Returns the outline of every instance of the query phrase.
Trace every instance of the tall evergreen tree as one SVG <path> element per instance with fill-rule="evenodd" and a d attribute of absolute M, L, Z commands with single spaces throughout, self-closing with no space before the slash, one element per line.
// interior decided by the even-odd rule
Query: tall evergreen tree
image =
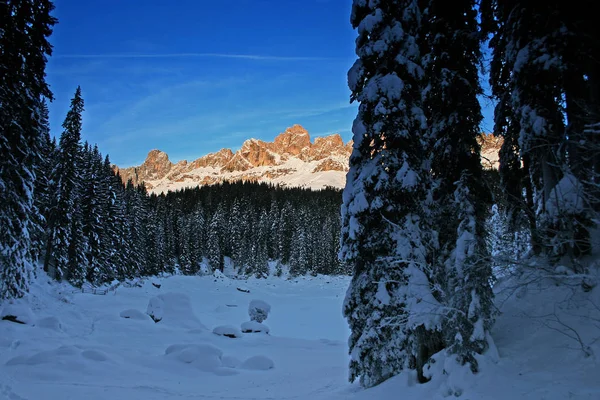
<path fill-rule="evenodd" d="M 359 379 L 364 386 L 373 386 L 409 367 L 418 368 L 423 364 L 422 355 L 415 352 L 425 344 L 417 342 L 427 334 L 416 335 L 415 330 L 437 330 L 440 322 L 423 310 L 416 310 L 421 302 L 434 305 L 436 301 L 430 293 L 428 278 L 423 271 L 427 269 L 427 222 L 424 218 L 422 204 L 426 197 L 429 166 L 424 161 L 426 120 L 422 106 L 423 74 L 419 44 L 422 20 L 418 1 L 383 0 L 375 3 L 357 0 L 353 2 L 351 24 L 358 32 L 356 43 L 357 60 L 349 72 L 349 86 L 352 92 L 351 99 L 360 102 L 358 115 L 353 124 L 354 147 L 350 160 L 350 169 L 343 197 L 341 259 L 353 266 L 353 278 L 345 300 L 344 313 L 350 325 L 350 380 Z"/>
<path fill-rule="evenodd" d="M 79 205 L 79 201 L 81 194 L 81 176 L 82 156 L 81 143 L 82 115 L 84 105 L 80 87 L 78 87 L 72 100 L 70 109 L 62 126 L 64 130 L 60 137 L 57 161 L 53 173 L 53 179 L 56 183 L 56 189 L 53 200 L 48 223 L 47 245 L 45 259 L 45 270 L 49 271 L 56 279 L 69 279 L 72 271 L 74 276 L 80 276 L 79 272 L 69 270 L 69 265 L 81 268 L 78 263 L 73 257 L 79 257 L 79 252 L 84 250 L 85 246 L 83 240 L 79 235 L 83 235 L 82 228 L 82 214 Z"/>
<path fill-rule="evenodd" d="M 208 226 L 208 231 L 206 235 L 207 239 L 207 251 L 206 255 L 210 263 L 211 267 L 215 270 L 222 270 L 223 266 L 223 257 L 220 238 L 220 227 L 222 224 L 222 219 L 223 217 L 218 210 L 213 215 Z"/>
<path fill-rule="evenodd" d="M 39 159 L 45 129 L 42 112 L 42 96 L 52 100 L 52 94 L 45 80 L 46 57 L 51 54 L 52 47 L 47 40 L 56 21 L 50 14 L 54 7 L 50 0 L 6 0 L 0 3 L 0 199 L 0 293 L 0 299 L 20 297 L 27 292 L 33 266 L 32 239 L 39 218 L 34 203 L 34 184 L 36 176 L 36 165 Z"/>
<path fill-rule="evenodd" d="M 96 145 L 93 149 L 89 149 L 84 154 L 86 168 L 81 202 L 83 215 L 83 234 L 87 243 L 86 262 L 87 269 L 86 274 L 86 280 L 95 283 L 101 283 L 97 281 L 101 271 L 106 269 L 105 263 L 107 262 L 106 255 L 103 246 L 103 241 L 106 237 L 105 232 L 106 227 L 103 223 L 103 211 L 102 204 L 103 196 L 108 196 L 108 192 L 102 187 L 102 177 L 103 159 Z"/>
<path fill-rule="evenodd" d="M 483 179 L 479 145 L 477 139 L 480 134 L 481 109 L 477 96 L 482 93 L 478 75 L 481 62 L 480 38 L 475 0 L 460 0 L 450 3 L 443 0 L 429 0 L 424 11 L 423 63 L 428 84 L 424 99 L 429 128 L 427 139 L 430 147 L 431 169 L 433 179 L 430 212 L 437 233 L 431 246 L 436 250 L 436 259 L 430 259 L 430 263 L 438 268 L 431 270 L 429 278 L 436 288 L 436 299 L 450 305 L 452 310 L 443 323 L 444 343 L 452 353 L 457 353 L 463 363 L 469 362 L 473 370 L 478 370 L 474 353 L 482 353 L 487 347 L 485 332 L 490 329 L 492 322 L 492 291 L 490 286 L 491 270 L 486 242 L 485 225 L 490 194 Z"/>
<path fill-rule="evenodd" d="M 40 131 L 41 133 L 39 158 L 36 167 L 36 175 L 34 189 L 34 204 L 36 209 L 34 213 L 36 218 L 35 229 L 33 233 L 32 251 L 34 260 L 40 260 L 43 255 L 46 241 L 45 230 L 48 211 L 51 204 L 51 195 L 53 192 L 53 184 L 51 180 L 51 174 L 55 156 L 56 146 L 55 142 L 50 138 L 49 117 L 49 111 L 47 105 L 46 100 L 42 99 L 39 117 L 40 119 Z"/>

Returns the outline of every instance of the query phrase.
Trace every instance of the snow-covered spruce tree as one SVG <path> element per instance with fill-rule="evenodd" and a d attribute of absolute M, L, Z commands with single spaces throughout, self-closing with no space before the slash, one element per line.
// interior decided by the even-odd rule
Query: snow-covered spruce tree
<path fill-rule="evenodd" d="M 291 276 L 297 276 L 306 275 L 309 271 L 311 263 L 311 257 L 310 252 L 309 239 L 306 228 L 302 222 L 303 218 L 299 218 L 298 224 L 291 243 L 291 248 L 289 262 L 289 268 Z"/>
<path fill-rule="evenodd" d="M 565 112 L 568 123 L 566 130 L 567 141 L 566 162 L 569 168 L 561 183 L 567 185 L 569 180 L 572 189 L 578 190 L 577 196 L 582 204 L 573 204 L 573 194 L 563 196 L 562 203 L 566 216 L 559 221 L 569 225 L 566 250 L 571 258 L 578 259 L 592 252 L 592 232 L 597 228 L 600 210 L 600 142 L 598 134 L 598 123 L 600 119 L 600 75 L 598 71 L 598 58 L 600 54 L 599 34 L 596 19 L 581 11 L 587 4 L 583 2 L 573 3 L 565 0 L 557 1 L 558 9 L 556 13 L 560 16 L 561 28 L 554 36 L 561 49 L 562 65 L 562 78 Z M 559 189 L 567 189 L 559 184 Z"/>
<path fill-rule="evenodd" d="M 282 263 L 286 264 L 289 262 L 290 258 L 292 244 L 293 226 L 292 220 L 294 211 L 292 206 L 289 201 L 286 201 L 282 207 L 279 217 L 277 240 L 277 245 L 279 257 Z"/>
<path fill-rule="evenodd" d="M 33 260 L 42 260 L 45 248 L 46 222 L 51 200 L 51 193 L 53 193 L 53 185 L 50 179 L 55 157 L 56 143 L 50 136 L 49 119 L 49 111 L 47 105 L 46 100 L 42 99 L 39 116 L 40 130 L 41 130 L 39 158 L 36 164 L 34 192 L 34 203 L 36 210 L 34 214 L 36 218 L 35 229 L 32 233 L 33 240 L 32 245 Z"/>
<path fill-rule="evenodd" d="M 118 219 L 118 210 L 120 206 L 118 202 L 120 198 L 117 192 L 118 187 L 110 161 L 109 156 L 106 156 L 100 170 L 99 190 L 100 210 L 102 224 L 102 228 L 100 242 L 100 251 L 101 257 L 98 271 L 94 272 L 95 278 L 90 277 L 91 282 L 102 283 L 110 282 L 117 277 L 117 264 L 114 263 L 118 256 L 120 250 L 116 248 L 117 241 L 123 234 L 120 223 Z"/>
<path fill-rule="evenodd" d="M 7 0 L 0 3 L 0 200 L 0 299 L 20 297 L 27 293 L 34 260 L 32 258 L 32 237 L 36 229 L 34 225 L 39 220 L 34 202 L 34 183 L 36 176 L 36 165 L 39 160 L 44 129 L 41 115 L 42 97 L 53 98 L 45 79 L 46 56 L 51 54 L 51 46 L 47 40 L 56 21 L 50 14 L 54 6 L 49 0 Z"/>
<path fill-rule="evenodd" d="M 513 5 L 506 1 L 499 3 L 495 0 L 483 0 L 481 6 L 482 25 L 484 33 L 492 35 L 489 44 L 492 54 L 490 65 L 490 85 L 492 94 L 496 101 L 493 134 L 503 138 L 503 142 L 499 153 L 500 159 L 499 169 L 504 198 L 499 199 L 507 210 L 511 229 L 518 230 L 527 223 L 530 233 L 532 249 L 536 254 L 540 252 L 540 245 L 537 237 L 536 218 L 533 199 L 533 188 L 531 179 L 529 175 L 531 161 L 529 154 L 521 154 L 519 140 L 521 129 L 518 119 L 513 108 L 510 86 L 514 61 L 506 56 L 515 56 L 514 52 L 507 53 L 507 41 L 506 30 L 511 28 L 506 24 Z"/>
<path fill-rule="evenodd" d="M 86 166 L 81 203 L 83 215 L 83 233 L 88 246 L 85 254 L 87 270 L 85 279 L 90 282 L 97 283 L 96 281 L 99 271 L 103 269 L 101 264 L 107 261 L 102 251 L 102 239 L 104 236 L 105 225 L 103 224 L 102 207 L 102 196 L 108 194 L 101 189 L 102 180 L 101 175 L 103 164 L 102 157 L 97 146 L 84 150 L 83 156 Z"/>
<path fill-rule="evenodd" d="M 139 188 L 134 186 L 131 180 L 127 184 L 124 197 L 127 223 L 126 239 L 127 257 L 126 261 L 128 268 L 128 277 L 132 278 L 140 275 L 145 267 L 147 257 L 145 244 L 146 240 L 146 218 L 147 212 L 144 200 L 146 193 Z"/>
<path fill-rule="evenodd" d="M 554 234 L 554 225 L 561 223 L 548 216 L 547 204 L 553 189 L 561 179 L 565 170 L 565 124 L 562 106 L 562 91 L 560 83 L 564 66 L 561 57 L 560 45 L 556 37 L 561 28 L 561 18 L 555 8 L 531 8 L 520 2 L 506 1 L 498 1 L 498 8 L 506 7 L 502 15 L 506 18 L 503 31 L 506 49 L 504 62 L 510 66 L 510 80 L 507 87 L 511 95 L 511 104 L 520 127 L 519 138 L 519 146 L 523 159 L 527 158 L 528 175 L 533 185 L 535 206 L 537 214 L 536 234 L 540 236 L 541 250 L 548 255 L 557 255 L 562 251 L 548 243 Z"/>
<path fill-rule="evenodd" d="M 244 273 L 243 267 L 247 260 L 247 247 L 248 219 L 242 213 L 240 202 L 239 198 L 235 198 L 233 202 L 229 216 L 229 223 L 230 229 L 229 234 L 231 246 L 231 258 L 238 269 L 240 273 Z"/>
<path fill-rule="evenodd" d="M 444 343 L 450 353 L 457 355 L 461 363 L 469 363 L 473 371 L 478 370 L 474 354 L 483 352 L 487 347 L 486 334 L 493 321 L 492 314 L 491 265 L 487 249 L 485 223 L 490 194 L 483 180 L 479 145 L 477 139 L 480 134 L 481 109 L 477 96 L 482 93 L 478 75 L 481 60 L 480 41 L 475 0 L 459 0 L 451 2 L 440 0 L 429 0 L 423 14 L 423 65 L 428 86 L 424 93 L 424 105 L 429 125 L 427 136 L 433 181 L 429 213 L 437 232 L 430 246 L 437 249 L 435 259 L 429 260 L 433 267 L 428 278 L 434 283 L 436 299 L 443 301 L 450 311 L 444 315 L 443 329 Z M 419 338 L 418 343 L 424 343 L 428 338 Z"/>
<path fill-rule="evenodd" d="M 208 225 L 206 235 L 207 239 L 206 250 L 206 255 L 213 270 L 223 270 L 223 257 L 220 240 L 220 227 L 222 224 L 223 217 L 218 209 L 212 216 Z"/>
<path fill-rule="evenodd" d="M 352 92 L 351 100 L 360 102 L 358 115 L 353 124 L 354 144 L 346 186 L 343 194 L 341 246 L 340 256 L 342 261 L 352 265 L 354 274 L 345 299 L 344 312 L 351 328 L 350 345 L 350 381 L 360 378 L 361 385 L 368 387 L 378 384 L 406 368 L 421 369 L 429 356 L 439 350 L 440 344 L 436 341 L 418 342 L 426 338 L 436 338 L 441 323 L 435 311 L 437 302 L 431 292 L 427 270 L 429 227 L 422 206 L 427 194 L 429 168 L 425 160 L 424 138 L 427 131 L 426 121 L 422 106 L 423 74 L 418 40 L 422 20 L 418 2 L 413 0 L 371 2 L 355 0 L 352 9 L 351 24 L 359 31 L 356 43 L 357 60 L 349 72 L 349 86 Z"/>
<path fill-rule="evenodd" d="M 84 265 L 78 265 L 76 260 L 72 259 L 77 251 L 85 251 L 83 241 L 77 236 L 83 234 L 81 227 L 82 221 L 74 221 L 82 217 L 81 210 L 78 206 L 80 201 L 82 179 L 81 174 L 82 157 L 81 140 L 82 116 L 84 105 L 80 87 L 78 87 L 71 101 L 71 105 L 63 124 L 63 131 L 60 138 L 57 161 L 52 174 L 52 178 L 56 183 L 56 188 L 48 221 L 47 245 L 45 259 L 45 268 L 56 279 L 69 279 L 70 274 L 69 265 L 84 269 Z M 75 277 L 81 275 L 73 271 Z M 71 244 L 74 238 L 76 243 Z"/>
<path fill-rule="evenodd" d="M 263 209 L 260 214 L 255 231 L 257 236 L 255 237 L 256 252 L 254 256 L 254 274 L 258 277 L 267 277 L 269 273 L 268 264 L 269 259 L 268 254 L 268 250 L 271 239 L 269 235 L 271 225 L 267 211 Z"/>
<path fill-rule="evenodd" d="M 146 241 L 147 261 L 144 271 L 144 275 L 149 276 L 156 275 L 162 271 L 166 264 L 168 257 L 166 253 L 165 234 L 164 227 L 162 223 L 162 218 L 164 211 L 164 197 L 159 197 L 152 195 L 149 201 L 149 210 Z M 204 229 L 204 223 L 199 227 Z"/>
<path fill-rule="evenodd" d="M 526 183 L 534 182 L 534 192 L 526 185 L 526 201 L 534 253 L 542 252 L 557 259 L 566 254 L 573 259 L 590 252 L 590 226 L 593 218 L 584 210 L 569 210 L 560 193 L 563 185 L 581 188 L 580 198 L 589 198 L 597 184 L 586 185 L 590 174 L 583 166 L 595 158 L 587 150 L 596 139 L 585 136 L 585 125 L 596 121 L 599 109 L 597 58 L 599 51 L 594 19 L 580 12 L 584 5 L 562 0 L 553 2 L 551 7 L 540 9 L 529 9 L 521 2 L 502 0 L 487 0 L 483 5 L 485 21 L 493 21 L 491 30 L 494 34 L 490 44 L 494 51 L 491 75 L 491 83 L 497 97 L 506 99 L 507 109 L 514 109 L 513 118 L 506 119 L 497 113 L 496 130 L 507 120 L 516 121 L 515 126 L 526 121 L 509 142 L 505 141 L 504 147 L 515 142 L 514 149 L 526 144 L 520 154 Z M 563 127 L 565 116 L 568 125 Z M 554 190 L 558 183 L 560 190 Z"/>

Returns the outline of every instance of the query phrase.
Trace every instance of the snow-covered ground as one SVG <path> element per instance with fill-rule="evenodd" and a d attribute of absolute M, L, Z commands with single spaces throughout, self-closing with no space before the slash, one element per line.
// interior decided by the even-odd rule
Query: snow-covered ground
<path fill-rule="evenodd" d="M 160 279 L 160 289 L 146 281 L 142 287 L 120 288 L 104 296 L 74 293 L 65 285 L 51 284 L 40 277 L 27 301 L 33 315 L 23 311 L 23 304 L 13 305 L 10 313 L 22 313 L 28 324 L 0 321 L 0 399 L 20 400 L 117 399 L 135 400 L 182 399 L 329 399 L 337 400 L 398 399 L 440 399 L 452 393 L 462 393 L 462 399 L 600 399 L 599 343 L 591 343 L 596 333 L 600 336 L 600 327 L 593 327 L 593 319 L 562 316 L 561 321 L 575 328 L 595 355 L 585 357 L 575 341 L 537 318 L 556 308 L 557 296 L 568 295 L 568 290 L 542 286 L 538 280 L 528 288 L 511 291 L 508 287 L 501 293 L 513 295 L 504 303 L 494 333 L 500 359 L 492 353 L 480 360 L 481 372 L 475 379 L 463 370 L 452 367 L 449 360 L 437 362 L 438 377 L 426 385 L 415 385 L 413 374 L 402 374 L 368 391 L 347 382 L 347 325 L 341 313 L 342 302 L 349 279 L 337 277 L 302 278 L 290 281 L 275 278 L 241 281 L 219 276 L 190 277 L 174 276 Z M 244 333 L 238 339 L 212 333 L 238 333 L 242 323 L 249 321 L 248 307 L 252 299 L 263 300 L 272 306 L 265 322 L 271 333 Z M 598 287 L 578 300 L 598 299 Z M 147 315 L 147 310 L 162 319 L 157 324 Z M 441 373 L 444 367 L 453 369 L 449 379 Z M 590 307 L 588 317 L 598 317 Z M 539 296 L 542 289 L 547 295 Z"/>

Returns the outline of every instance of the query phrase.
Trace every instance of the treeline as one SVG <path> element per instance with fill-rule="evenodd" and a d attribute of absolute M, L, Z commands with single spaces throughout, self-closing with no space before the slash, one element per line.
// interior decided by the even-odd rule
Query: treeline
<path fill-rule="evenodd" d="M 317 191 L 295 188 L 282 188 L 264 184 L 236 182 L 188 189 L 159 196 L 153 195 L 148 199 L 149 209 L 146 254 L 150 270 L 144 272 L 152 274 L 165 270 L 172 273 L 178 267 L 184 274 L 196 274 L 204 258 L 213 269 L 224 270 L 226 257 L 230 259 L 237 274 L 264 276 L 268 274 L 268 261 L 277 261 L 276 273 L 288 268 L 291 275 L 318 274 L 339 274 L 344 272 L 337 258 L 339 246 L 341 191 L 334 189 Z"/>

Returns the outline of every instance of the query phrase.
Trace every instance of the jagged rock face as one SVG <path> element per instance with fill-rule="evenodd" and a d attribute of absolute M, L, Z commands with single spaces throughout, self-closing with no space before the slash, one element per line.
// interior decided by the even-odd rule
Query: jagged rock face
<path fill-rule="evenodd" d="M 163 178 L 165 176 L 170 172 L 173 166 L 166 153 L 156 149 L 150 151 L 146 159 L 142 165 L 138 167 L 125 168 L 121 169 L 117 167 L 114 169 L 119 172 L 123 182 L 127 183 L 131 179 L 136 185 L 141 183 Z"/>
<path fill-rule="evenodd" d="M 159 150 L 153 150 L 149 152 L 149 153 L 145 161 L 140 168 L 140 171 L 142 171 L 144 176 L 151 178 L 156 177 L 161 177 L 166 175 L 169 171 L 173 165 L 170 161 L 167 154 Z"/>
<path fill-rule="evenodd" d="M 270 150 L 272 144 L 259 140 L 251 139 L 244 142 L 241 148 L 223 168 L 228 172 L 239 171 L 245 171 L 255 167 L 276 165 L 276 157 Z"/>
<path fill-rule="evenodd" d="M 343 172 L 348 170 L 348 166 L 344 164 L 339 161 L 329 158 L 322 161 L 314 168 L 313 173 L 325 171 L 341 171 Z"/>
<path fill-rule="evenodd" d="M 329 186 L 343 187 L 345 183 L 345 175 L 348 170 L 348 161 L 352 151 L 353 141 L 344 144 L 342 137 L 338 134 L 316 138 L 312 144 L 308 132 L 299 125 L 294 125 L 277 136 L 272 143 L 254 139 L 246 140 L 238 151 L 234 152 L 227 148 L 201 157 L 190 163 L 183 161 L 173 164 L 165 153 L 158 150 L 152 150 L 143 164 L 138 167 L 121 169 L 114 167 L 119 171 L 124 182 L 131 178 L 135 184 L 145 182 L 148 189 L 157 193 L 181 188 L 215 184 L 225 181 L 269 182 L 286 186 L 306 186 L 314 188 Z M 503 141 L 490 135 L 482 135 L 480 142 L 482 149 L 482 164 L 487 168 L 498 168 L 498 151 Z"/>
<path fill-rule="evenodd" d="M 214 153 L 209 153 L 208 155 L 201 157 L 190 163 L 190 169 L 196 169 L 202 167 L 208 167 L 219 168 L 228 163 L 233 157 L 233 153 L 230 149 L 226 148 Z"/>
<path fill-rule="evenodd" d="M 478 141 L 481 147 L 481 162 L 484 168 L 489 169 L 499 169 L 499 151 L 502 145 L 503 141 L 503 137 L 496 137 L 491 134 L 485 134 L 480 136 Z"/>
<path fill-rule="evenodd" d="M 309 133 L 301 126 L 299 125 L 294 125 L 288 128 L 282 133 L 276 137 L 273 146 L 273 151 L 279 154 L 297 156 L 309 149 L 311 145 Z"/>
<path fill-rule="evenodd" d="M 321 137 L 315 138 L 315 142 L 311 147 L 309 153 L 309 158 L 312 160 L 321 160 L 330 156 L 335 155 L 345 155 L 347 151 L 342 138 L 339 134 L 335 134 L 325 137 Z"/>

